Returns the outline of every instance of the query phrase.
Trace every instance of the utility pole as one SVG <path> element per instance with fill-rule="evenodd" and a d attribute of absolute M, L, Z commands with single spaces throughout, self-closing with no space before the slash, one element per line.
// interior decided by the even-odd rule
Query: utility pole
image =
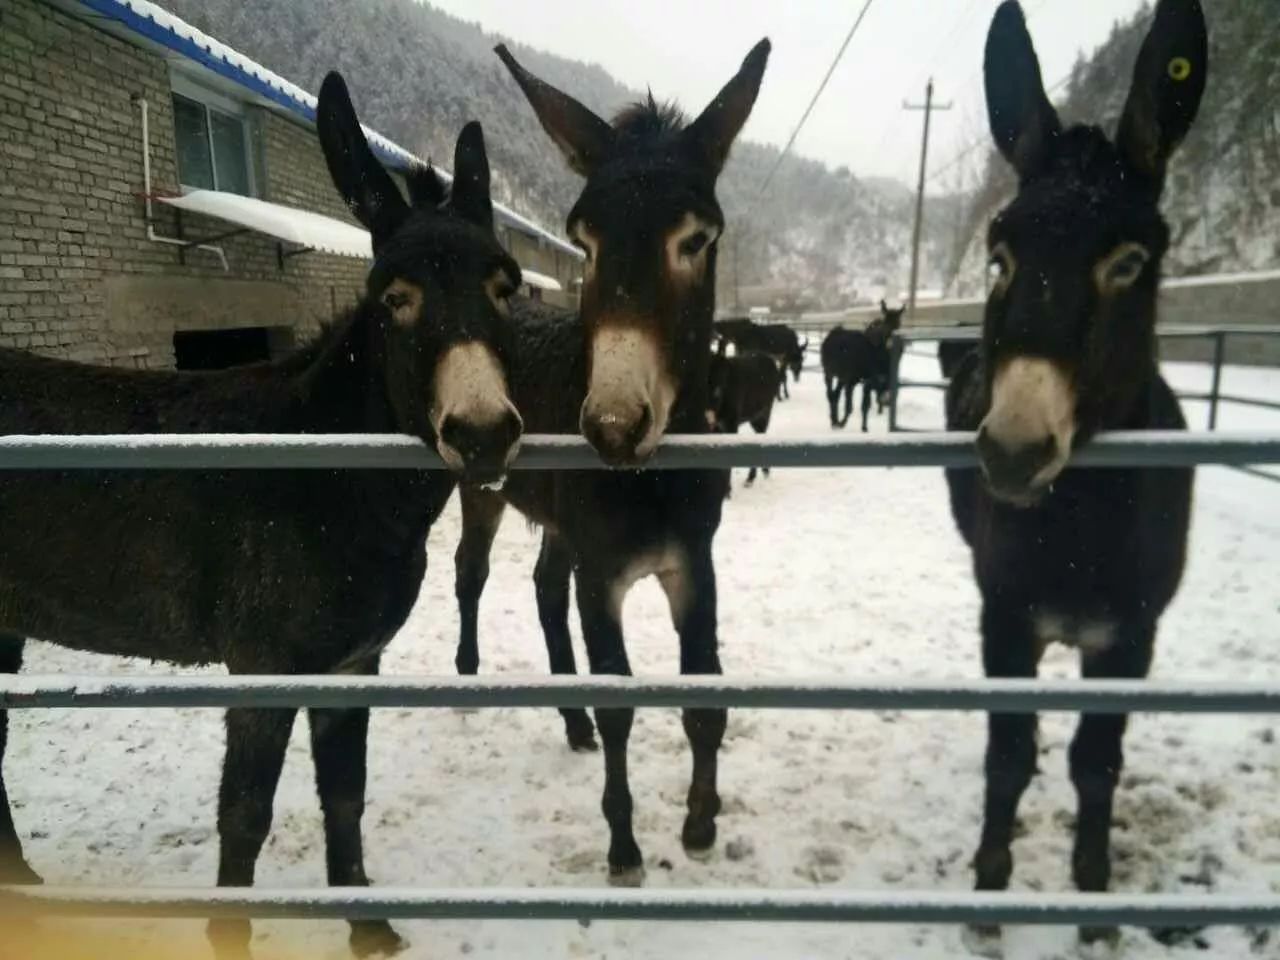
<path fill-rule="evenodd" d="M 903 101 L 903 110 L 920 110 L 924 112 L 923 132 L 912 242 L 912 253 L 908 297 L 907 322 L 914 321 L 915 312 L 919 265 L 919 252 L 922 230 L 922 221 L 928 145 L 931 113 L 935 111 L 946 111 L 952 109 L 952 102 L 942 105 L 933 104 L 933 81 L 931 76 L 927 82 L 925 101 L 923 105 L 913 104 Z"/>

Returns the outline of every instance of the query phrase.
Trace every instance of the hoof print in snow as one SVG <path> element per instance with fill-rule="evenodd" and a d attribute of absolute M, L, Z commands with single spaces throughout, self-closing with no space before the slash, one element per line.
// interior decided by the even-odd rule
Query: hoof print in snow
<path fill-rule="evenodd" d="M 1001 928 L 997 926 L 988 926 L 970 925 L 962 928 L 961 938 L 964 949 L 972 956 L 984 958 L 988 960 L 1003 960 L 1003 944 Z"/>
<path fill-rule="evenodd" d="M 658 863 L 659 868 L 667 871 L 671 871 L 674 869 L 672 861 L 667 858 L 661 858 Z"/>
<path fill-rule="evenodd" d="M 806 853 L 806 863 L 796 870 L 797 874 L 812 882 L 820 884 L 837 882 L 843 875 L 843 855 L 838 848 L 824 846 L 810 848 Z"/>
<path fill-rule="evenodd" d="M 740 862 L 753 856 L 755 852 L 752 842 L 744 837 L 735 837 L 727 842 L 725 846 L 725 855 L 728 860 L 735 862 Z"/>

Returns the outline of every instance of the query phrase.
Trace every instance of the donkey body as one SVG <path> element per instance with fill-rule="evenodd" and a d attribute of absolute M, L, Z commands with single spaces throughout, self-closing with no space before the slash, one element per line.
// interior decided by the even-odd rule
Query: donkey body
<path fill-rule="evenodd" d="M 715 322 L 715 333 L 718 338 L 733 344 L 738 354 L 755 353 L 770 357 L 774 361 L 777 377 L 777 399 L 785 399 L 789 397 L 786 373 L 790 370 L 794 380 L 798 382 L 809 340 L 801 340 L 794 330 L 783 324 L 758 324 L 748 318 L 736 318 Z"/>
<path fill-rule="evenodd" d="M 520 304 L 514 311 L 515 362 L 511 374 L 512 393 L 532 431 L 556 433 L 582 432 L 609 465 L 638 466 L 652 453 L 666 432 L 705 433 L 717 241 L 725 223 L 714 193 L 715 180 L 755 100 L 769 51 L 763 40 L 709 107 L 690 124 L 675 109 L 650 102 L 626 110 L 610 125 L 576 101 L 525 71 L 502 46 L 497 50 L 571 167 L 587 182 L 567 221 L 567 232 L 587 255 L 580 315 L 555 315 Z M 464 530 L 457 556 L 458 594 L 463 628 L 457 661 L 461 672 L 474 672 L 478 664 L 475 625 L 490 545 L 505 501 L 544 528 L 535 577 L 538 606 L 553 671 L 573 671 L 568 624 L 569 578 L 573 574 L 583 634 L 592 673 L 631 674 L 621 628 L 622 601 L 639 578 L 656 575 L 667 596 L 680 643 L 681 673 L 719 673 L 713 543 L 729 481 L 725 469 L 645 472 L 567 472 L 512 476 L 499 495 L 474 490 L 463 496 Z M 643 860 L 632 827 L 632 801 L 627 780 L 627 743 L 634 713 L 630 708 L 595 711 L 606 760 L 603 811 L 610 827 L 609 874 L 612 883 L 640 883 Z M 727 718 L 723 709 L 686 709 L 683 722 L 693 752 L 693 771 L 682 841 L 694 853 L 713 846 L 719 805 L 715 765 Z M 591 724 L 583 711 L 563 711 L 571 746 L 591 747 Z"/>
<path fill-rule="evenodd" d="M 891 386 L 891 363 L 890 340 L 899 328 L 905 308 L 891 311 L 881 299 L 881 316 L 870 322 L 864 330 L 848 330 L 838 325 L 825 337 L 821 346 L 821 355 L 831 426 L 841 428 L 847 424 L 851 411 L 853 389 L 862 383 L 862 431 L 867 433 L 869 413 L 874 392 L 879 412 L 883 410 L 886 397 Z M 839 399 L 842 392 L 844 397 L 843 417 L 838 414 Z"/>
<path fill-rule="evenodd" d="M 768 428 L 776 395 L 774 376 L 776 369 L 771 358 L 756 353 L 729 357 L 721 352 L 712 357 L 709 381 L 710 389 L 708 420 L 715 431 L 736 434 L 743 423 L 749 423 L 757 434 L 764 434 Z M 746 484 L 751 486 L 757 474 L 757 468 L 753 466 L 749 471 Z M 766 467 L 762 470 L 767 477 L 770 468 Z"/>
<path fill-rule="evenodd" d="M 219 472 L 172 471 L 6 472 L 0 479 L 0 670 L 18 671 L 25 636 L 87 651 L 192 664 L 223 663 L 233 673 L 377 673 L 381 651 L 410 613 L 424 573 L 427 532 L 457 483 L 455 473 L 407 471 L 240 470 Z M 458 142 L 458 184 L 451 199 L 430 170 L 409 175 L 423 202 L 411 209 L 368 149 L 340 76 L 330 74 L 320 94 L 317 124 L 335 182 L 372 233 L 376 260 L 364 299 L 311 345 L 275 363 L 204 374 L 106 369 L 0 350 L 0 433 L 404 432 L 431 443 L 461 474 L 485 481 L 500 477 L 519 437 L 520 422 L 507 396 L 500 360 L 502 305 L 490 295 L 517 286 L 520 272 L 485 225 L 488 172 L 480 128 L 471 124 Z M 273 798 L 295 714 L 293 709 L 231 709 L 226 712 L 227 746 L 218 805 L 219 885 L 248 886 L 271 823 Z M 366 885 L 360 824 L 364 803 L 368 709 L 310 710 L 309 716 L 316 783 L 324 816 L 329 882 L 338 885 Z M 39 882 L 24 858 L 0 780 L 0 882 Z M 395 949 L 400 939 L 384 921 L 352 921 L 352 946 L 358 953 Z M 249 923 L 225 920 L 209 924 L 220 957 L 248 957 Z M 7 727 L 0 711 L 0 754 Z"/>
<path fill-rule="evenodd" d="M 947 470 L 953 515 L 971 551 L 982 600 L 982 657 L 987 676 L 1033 677 L 1045 644 L 1058 640 L 1078 647 L 1084 677 L 1142 678 L 1149 671 L 1159 617 L 1175 594 L 1184 564 L 1193 472 L 1185 468 L 1062 471 L 1072 450 L 1103 429 L 1185 429 L 1178 403 L 1157 370 L 1154 333 L 1159 269 L 1170 233 L 1157 208 L 1167 159 L 1187 131 L 1198 107 L 1207 68 L 1206 28 L 1198 0 L 1161 0 L 1136 64 L 1132 86 L 1114 142 L 1095 127 L 1062 128 L 1043 91 L 1036 57 L 1019 6 L 1011 1 L 997 10 L 986 45 L 986 81 L 989 118 L 996 144 L 1019 173 L 1019 193 L 990 225 L 988 242 L 996 277 L 986 305 L 981 346 L 962 360 L 947 394 L 947 428 L 976 430 L 980 469 Z M 1069 750 L 1070 773 L 1079 801 L 1072 862 L 1074 882 L 1081 891 L 1104 891 L 1110 879 L 1109 834 L 1127 716 L 1085 714 Z M 1035 715 L 991 714 L 989 720 L 983 829 L 974 863 L 979 890 L 1006 889 L 1012 869 L 1011 844 L 1018 802 L 1036 768 Z M 1086 928 L 1083 939 L 1113 938 L 1115 930 Z M 984 929 L 983 945 L 999 931 Z"/>

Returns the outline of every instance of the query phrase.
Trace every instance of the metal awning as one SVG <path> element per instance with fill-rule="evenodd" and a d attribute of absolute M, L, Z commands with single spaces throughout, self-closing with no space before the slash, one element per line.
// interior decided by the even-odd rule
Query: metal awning
<path fill-rule="evenodd" d="M 295 245 L 294 249 L 281 252 L 281 258 L 312 250 L 364 260 L 372 260 L 371 235 L 364 229 L 321 214 L 228 192 L 200 189 L 178 196 L 156 196 L 156 200 L 181 210 L 217 218 L 236 225 L 241 228 L 265 234 L 281 242 Z M 533 287 L 551 291 L 561 291 L 563 286 L 554 278 L 536 271 L 521 268 L 523 282 Z"/>
<path fill-rule="evenodd" d="M 529 286 L 551 291 L 560 291 L 564 288 L 555 278 L 532 270 L 521 267 L 521 274 L 523 283 Z"/>
<path fill-rule="evenodd" d="M 308 250 L 317 250 L 332 254 L 366 260 L 372 259 L 372 247 L 369 233 L 363 229 L 317 213 L 227 192 L 201 189 L 192 191 L 180 196 L 158 196 L 159 201 L 184 211 L 215 217 Z"/>

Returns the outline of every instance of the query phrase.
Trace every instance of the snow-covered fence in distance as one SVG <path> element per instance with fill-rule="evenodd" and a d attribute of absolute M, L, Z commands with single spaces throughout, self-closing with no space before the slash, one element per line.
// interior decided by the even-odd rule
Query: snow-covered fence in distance
<path fill-rule="evenodd" d="M 1280 925 L 1280 895 L 1211 895 L 769 891 L 311 889 L 111 889 L 80 887 L 0 888 L 0 914 L 173 917 L 480 919 L 602 919 L 1188 926 L 1212 924 Z M 687 677 L 671 680 L 606 677 L 472 678 L 312 677 L 72 677 L 0 676 L 0 708 L 258 706 L 498 707 L 507 706 L 714 706 L 787 709 L 1016 710 L 1087 710 L 1095 712 L 1280 713 L 1280 686 L 1247 682 L 1206 684 L 1162 682 L 1025 680 L 854 682 Z M 164 469 L 343 468 L 440 469 L 440 459 L 415 439 L 397 436 L 133 435 L 129 436 L 0 437 L 0 469 Z M 966 434 L 899 435 L 784 442 L 730 437 L 668 437 L 649 468 L 680 469 L 759 465 L 800 467 L 973 466 L 972 438 Z M 1280 463 L 1280 434 L 1141 432 L 1102 435 L 1073 456 L 1072 465 L 1094 467 Z M 598 457 L 579 437 L 528 436 L 513 469 L 602 468 Z"/>

